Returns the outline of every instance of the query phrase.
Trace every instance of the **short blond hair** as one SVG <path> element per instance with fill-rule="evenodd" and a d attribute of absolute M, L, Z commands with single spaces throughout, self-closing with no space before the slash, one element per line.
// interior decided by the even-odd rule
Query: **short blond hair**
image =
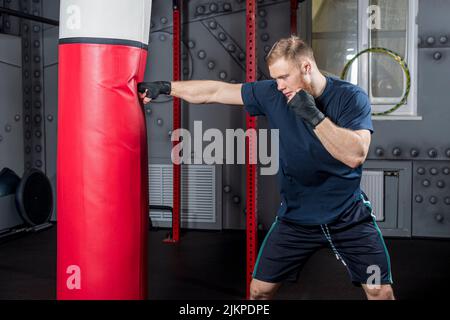
<path fill-rule="evenodd" d="M 307 57 L 315 61 L 313 51 L 311 47 L 304 41 L 297 36 L 292 35 L 291 37 L 287 38 L 283 38 L 278 41 L 274 44 L 272 48 L 269 52 L 266 57 L 266 61 L 269 66 L 279 59 L 283 58 L 294 63 L 298 63 L 300 57 Z"/>

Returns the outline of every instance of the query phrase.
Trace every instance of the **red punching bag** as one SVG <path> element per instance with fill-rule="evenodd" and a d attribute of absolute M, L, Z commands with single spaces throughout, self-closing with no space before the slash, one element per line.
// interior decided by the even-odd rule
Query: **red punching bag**
<path fill-rule="evenodd" d="M 152 0 L 61 0 L 60 9 L 58 143 L 57 164 L 57 299 L 145 299 L 147 283 L 148 169 L 145 118 L 137 96 L 137 83 L 143 80 L 148 48 Z"/>

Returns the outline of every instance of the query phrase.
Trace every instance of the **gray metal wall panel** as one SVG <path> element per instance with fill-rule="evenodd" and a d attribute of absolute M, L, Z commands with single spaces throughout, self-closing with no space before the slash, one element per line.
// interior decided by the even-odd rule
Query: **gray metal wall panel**
<path fill-rule="evenodd" d="M 436 237 L 450 237 L 450 164 L 445 161 L 416 161 L 413 166 L 414 177 L 412 182 L 413 192 L 413 236 Z"/>
<path fill-rule="evenodd" d="M 0 34 L 0 170 L 6 167 L 11 169 L 21 176 L 24 170 L 24 143 L 22 111 L 22 79 L 21 56 L 21 38 L 14 36 Z M 0 198 L 0 231 L 11 228 L 23 223 L 15 207 L 14 195 L 5 196 Z"/>
<path fill-rule="evenodd" d="M 4 167 L 8 167 L 13 170 L 20 176 L 24 173 L 24 143 L 22 111 L 22 69 L 15 56 L 21 57 L 21 39 L 18 37 L 0 34 L 0 52 L 2 52 L 0 63 L 0 137 L 0 169 Z"/>

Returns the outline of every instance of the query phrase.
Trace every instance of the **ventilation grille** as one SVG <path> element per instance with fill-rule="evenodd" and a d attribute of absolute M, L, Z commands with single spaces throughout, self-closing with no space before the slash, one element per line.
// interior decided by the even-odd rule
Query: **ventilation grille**
<path fill-rule="evenodd" d="M 214 166 L 202 165 L 181 166 L 181 222 L 196 223 L 216 223 L 216 199 L 215 195 L 216 183 L 215 170 Z M 173 206 L 173 165 L 149 165 L 149 189 L 150 205 L 156 205 Z M 151 210 L 150 215 L 153 222 L 171 222 L 171 212 Z"/>
<path fill-rule="evenodd" d="M 377 221 L 384 221 L 384 201 L 383 203 L 384 195 L 384 171 L 373 171 L 365 170 L 362 175 L 361 182 L 361 189 L 365 192 L 369 199 L 371 203 Z"/>

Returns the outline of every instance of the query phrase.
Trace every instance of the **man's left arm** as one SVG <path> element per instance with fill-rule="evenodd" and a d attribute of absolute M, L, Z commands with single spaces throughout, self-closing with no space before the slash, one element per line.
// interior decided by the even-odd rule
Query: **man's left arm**
<path fill-rule="evenodd" d="M 317 107 L 314 98 L 304 90 L 300 90 L 288 103 L 289 107 L 301 118 L 311 126 L 319 139 L 328 152 L 336 159 L 342 162 L 352 168 L 356 168 L 363 164 L 367 156 L 371 140 L 371 133 L 369 129 L 353 130 L 341 127 L 334 123 L 321 112 Z M 370 120 L 370 104 L 367 99 L 367 97 L 363 97 L 362 101 L 353 101 L 356 106 L 361 108 L 362 113 L 356 116 L 348 111 L 345 118 L 342 122 L 351 127 L 353 122 L 365 121 Z"/>
<path fill-rule="evenodd" d="M 352 168 L 356 168 L 363 164 L 367 156 L 371 140 L 371 134 L 369 130 L 358 130 L 354 131 L 349 129 L 339 127 L 326 117 L 314 130 L 317 136 L 327 151 L 336 159 L 342 162 Z"/>

